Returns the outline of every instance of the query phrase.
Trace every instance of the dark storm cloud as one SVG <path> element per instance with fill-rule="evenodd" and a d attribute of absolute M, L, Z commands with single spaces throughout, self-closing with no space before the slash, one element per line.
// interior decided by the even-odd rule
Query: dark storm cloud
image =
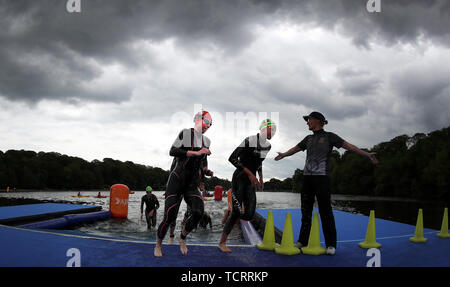
<path fill-rule="evenodd" d="M 450 68 L 446 66 L 431 65 L 433 66 L 422 66 L 416 69 L 400 72 L 394 75 L 391 83 L 393 91 L 399 96 L 401 105 L 406 114 L 400 115 L 405 119 L 413 119 L 418 125 L 423 126 L 426 130 L 430 130 L 448 126 L 450 123 L 450 114 L 448 113 L 450 89 Z"/>
<path fill-rule="evenodd" d="M 390 1 L 382 0 L 382 13 L 370 13 L 366 11 L 366 0 L 356 1 L 293 1 L 260 1 L 256 0 L 214 1 L 201 0 L 195 1 L 137 1 L 106 1 L 82 0 L 82 13 L 67 13 L 66 1 L 58 0 L 37 1 L 21 0 L 0 0 L 0 62 L 0 95 L 9 99 L 36 102 L 44 98 L 72 101 L 85 100 L 118 102 L 130 100 L 133 89 L 124 85 L 96 90 L 87 88 L 104 73 L 97 67 L 117 63 L 129 69 L 137 69 L 144 64 L 151 66 L 153 60 L 149 54 L 145 59 L 131 47 L 132 43 L 141 40 L 152 42 L 174 39 L 177 45 L 195 56 L 195 51 L 215 47 L 231 55 L 252 42 L 255 36 L 253 32 L 255 25 L 264 26 L 285 21 L 296 24 L 310 24 L 336 30 L 350 38 L 359 46 L 370 47 L 370 42 L 375 39 L 390 45 L 399 42 L 415 42 L 419 39 L 427 39 L 449 46 L 450 4 L 446 0 L 422 1 Z M 369 77 L 355 83 L 343 83 L 342 91 L 360 95 L 366 88 L 374 92 L 378 85 Z M 320 85 L 314 92 L 321 90 Z"/>
<path fill-rule="evenodd" d="M 448 28 L 450 24 L 450 2 L 446 0 L 431 0 L 427 1 L 417 0 L 381 0 L 381 13 L 369 13 L 366 8 L 367 0 L 349 1 L 345 0 L 329 1 L 314 1 L 302 1 L 289 9 L 288 16 L 299 23 L 308 22 L 314 23 L 318 26 L 334 29 L 351 38 L 356 45 L 370 48 L 370 41 L 377 40 L 389 45 L 400 43 L 415 43 L 420 40 L 431 40 L 446 46 L 450 46 L 450 32 Z"/>

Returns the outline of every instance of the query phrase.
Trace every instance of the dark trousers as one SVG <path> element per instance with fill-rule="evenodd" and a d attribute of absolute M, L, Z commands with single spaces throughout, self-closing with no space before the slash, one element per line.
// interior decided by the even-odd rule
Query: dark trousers
<path fill-rule="evenodd" d="M 302 222 L 298 241 L 303 245 L 307 246 L 311 228 L 311 226 L 313 207 L 316 197 L 317 199 L 322 226 L 325 239 L 325 243 L 327 247 L 331 246 L 336 247 L 337 243 L 337 236 L 334 217 L 331 204 L 330 180 L 328 176 L 303 176 L 303 185 L 301 193 L 301 200 Z"/>

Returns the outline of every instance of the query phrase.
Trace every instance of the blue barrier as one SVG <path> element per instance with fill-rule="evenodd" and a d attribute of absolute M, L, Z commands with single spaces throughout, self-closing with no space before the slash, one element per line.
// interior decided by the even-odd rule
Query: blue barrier
<path fill-rule="evenodd" d="M 31 223 L 18 226 L 16 227 L 35 229 L 59 229 L 64 228 L 68 226 L 80 224 L 82 223 L 95 221 L 105 219 L 111 217 L 111 211 L 99 211 L 95 212 L 80 214 L 74 214 L 64 215 L 63 217 L 49 220 Z"/>

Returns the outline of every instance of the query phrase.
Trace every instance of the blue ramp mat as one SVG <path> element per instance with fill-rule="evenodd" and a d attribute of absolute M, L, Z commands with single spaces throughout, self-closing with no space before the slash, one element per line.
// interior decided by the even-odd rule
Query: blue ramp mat
<path fill-rule="evenodd" d="M 270 251 L 260 251 L 256 247 L 229 245 L 233 252 L 229 254 L 221 253 L 214 243 L 209 246 L 198 244 L 188 244 L 189 253 L 185 256 L 181 255 L 178 245 L 163 245 L 163 258 L 157 258 L 153 256 L 154 242 L 101 238 L 72 234 L 61 234 L 37 230 L 28 230 L 12 227 L 0 226 L 0 266 L 19 267 L 45 266 L 58 267 L 65 267 L 73 257 L 68 251 L 74 248 L 79 251 L 81 267 L 131 267 L 135 266 L 144 267 L 247 267 L 298 267 L 302 266 L 317 267 L 350 266 L 363 268 L 372 257 L 367 255 L 367 250 L 361 248 L 354 242 L 345 242 L 340 244 L 335 256 L 312 256 L 303 254 L 291 256 L 279 255 Z M 411 266 L 415 267 L 450 266 L 450 245 L 448 240 L 439 238 L 434 234 L 428 236 L 429 240 L 426 244 L 416 244 L 409 242 L 407 238 L 382 239 L 378 241 L 384 245 L 380 249 L 381 266 Z"/>

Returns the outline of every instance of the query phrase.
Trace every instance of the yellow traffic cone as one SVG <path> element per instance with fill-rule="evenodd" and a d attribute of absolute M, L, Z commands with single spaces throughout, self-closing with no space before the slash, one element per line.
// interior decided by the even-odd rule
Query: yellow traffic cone
<path fill-rule="evenodd" d="M 413 238 L 412 236 L 409 240 L 416 243 L 425 243 L 427 240 L 427 238 L 424 238 L 423 231 L 423 213 L 422 209 L 419 209 L 418 217 L 417 220 L 415 234 Z"/>
<path fill-rule="evenodd" d="M 381 243 L 376 242 L 376 238 L 375 217 L 375 211 L 371 209 L 370 213 L 368 226 L 367 228 L 365 241 L 358 243 L 360 247 L 368 249 L 373 248 L 377 248 L 381 247 Z"/>
<path fill-rule="evenodd" d="M 442 224 L 440 233 L 437 234 L 438 237 L 443 238 L 450 238 L 450 234 L 448 234 L 448 208 L 445 208 L 444 210 L 444 214 Z"/>
<path fill-rule="evenodd" d="M 308 241 L 308 245 L 305 247 L 301 247 L 302 253 L 310 255 L 319 255 L 324 254 L 326 253 L 326 249 L 320 246 L 320 233 L 319 224 L 318 213 L 314 211 L 313 217 L 312 224 Z"/>
<path fill-rule="evenodd" d="M 272 210 L 269 210 L 265 226 L 265 228 L 262 242 L 256 245 L 258 249 L 263 250 L 265 250 L 274 251 L 276 247 L 277 247 L 281 246 L 275 242 L 275 235 L 273 219 L 273 215 Z"/>
<path fill-rule="evenodd" d="M 292 227 L 291 212 L 287 212 L 283 233 L 282 237 L 281 246 L 275 248 L 275 252 L 278 254 L 289 255 L 295 255 L 300 253 L 300 250 L 294 246 L 294 243 Z"/>

